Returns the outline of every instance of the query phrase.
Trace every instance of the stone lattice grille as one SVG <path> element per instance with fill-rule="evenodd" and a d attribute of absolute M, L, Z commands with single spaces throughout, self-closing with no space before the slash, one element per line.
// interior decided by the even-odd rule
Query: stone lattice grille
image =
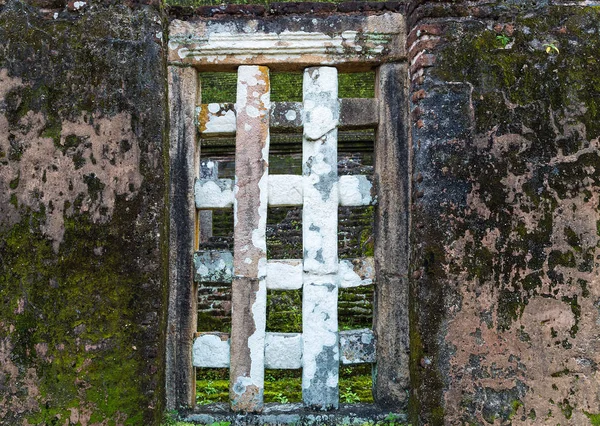
<path fill-rule="evenodd" d="M 372 330 L 337 331 L 338 288 L 372 285 L 374 278 L 373 258 L 338 260 L 337 206 L 363 206 L 375 203 L 370 180 L 364 175 L 337 176 L 337 130 L 346 127 L 373 127 L 378 122 L 375 99 L 338 99 L 337 69 L 333 67 L 309 67 L 304 70 L 303 103 L 284 102 L 271 104 L 269 100 L 269 69 L 263 66 L 243 65 L 238 68 L 237 104 L 207 104 L 198 107 L 199 130 L 204 137 L 236 134 L 235 164 L 236 180 L 220 179 L 215 174 L 205 173 L 195 183 L 195 200 L 197 209 L 234 208 L 234 251 L 202 251 L 195 254 L 195 279 L 199 282 L 226 282 L 232 284 L 232 336 L 219 332 L 198 333 L 193 346 L 193 364 L 198 367 L 230 367 L 230 398 L 232 409 L 239 411 L 260 411 L 263 405 L 264 369 L 301 369 L 304 405 L 320 408 L 337 408 L 339 399 L 338 382 L 339 364 L 355 364 L 375 361 L 375 342 Z M 303 259 L 266 259 L 266 222 L 267 206 L 303 206 Z M 303 175 L 268 175 L 269 130 L 279 128 L 303 128 Z M 290 290 L 303 290 L 302 333 L 270 333 L 266 331 L 266 289 Z"/>

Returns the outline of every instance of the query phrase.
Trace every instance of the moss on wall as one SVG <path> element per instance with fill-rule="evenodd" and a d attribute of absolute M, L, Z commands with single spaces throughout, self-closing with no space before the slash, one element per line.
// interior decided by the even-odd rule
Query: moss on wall
<path fill-rule="evenodd" d="M 537 8 L 472 10 L 474 14 L 493 15 L 495 19 L 457 20 L 441 18 L 433 24 L 442 36 L 438 46 L 425 52 L 435 55 L 435 63 L 413 87 L 426 93 L 422 99 L 413 98 L 421 121 L 413 130 L 415 174 L 423 177 L 415 183 L 415 208 L 413 216 L 413 292 L 412 371 L 415 390 L 415 413 L 430 424 L 502 422 L 526 422 L 529 414 L 553 412 L 558 421 L 587 422 L 584 412 L 598 411 L 586 398 L 580 375 L 571 370 L 558 380 L 550 374 L 565 369 L 577 352 L 596 364 L 596 349 L 589 346 L 595 327 L 597 293 L 591 292 L 586 283 L 597 273 L 598 240 L 594 222 L 599 213 L 597 190 L 600 176 L 598 101 L 600 94 L 598 24 L 600 12 L 596 7 L 552 7 L 539 4 Z M 535 395 L 552 395 L 540 402 Z"/>
<path fill-rule="evenodd" d="M 163 152 L 165 125 L 165 88 L 162 49 L 156 35 L 162 29 L 159 9 L 88 4 L 81 10 L 69 9 L 58 3 L 57 9 L 40 9 L 19 1 L 0 2 L 0 155 L 0 424 L 154 424 L 162 415 L 162 299 L 166 285 L 163 204 L 165 175 Z"/>

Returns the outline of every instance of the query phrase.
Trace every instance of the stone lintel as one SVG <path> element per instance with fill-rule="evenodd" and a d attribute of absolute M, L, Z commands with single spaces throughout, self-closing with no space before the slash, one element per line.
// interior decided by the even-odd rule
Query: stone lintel
<path fill-rule="evenodd" d="M 248 63 L 264 65 L 274 70 L 299 70 L 318 64 L 337 66 L 343 69 L 364 70 L 382 63 L 405 59 L 405 19 L 401 13 L 388 12 L 380 15 L 338 15 L 320 16 L 318 20 L 306 15 L 271 17 L 267 19 L 255 17 L 236 17 L 228 19 L 218 19 L 204 18 L 193 21 L 172 20 L 169 28 L 168 59 L 171 64 L 191 65 L 204 70 L 229 70 Z"/>
<path fill-rule="evenodd" d="M 232 136 L 236 130 L 236 116 L 234 103 L 213 103 L 209 104 L 203 104 L 197 107 L 197 114 L 198 128 L 203 137 Z M 350 130 L 376 128 L 378 121 L 378 100 L 371 98 L 341 98 L 340 103 L 340 112 L 339 129 L 344 130 Z M 303 125 L 303 107 L 301 102 L 276 102 L 271 104 L 270 115 L 270 128 L 272 132 L 291 132 L 301 130 Z"/>
<path fill-rule="evenodd" d="M 340 347 L 340 364 L 353 364 L 372 363 L 376 362 L 375 349 L 375 337 L 373 331 L 370 329 L 360 329 L 356 330 L 339 331 Z"/>

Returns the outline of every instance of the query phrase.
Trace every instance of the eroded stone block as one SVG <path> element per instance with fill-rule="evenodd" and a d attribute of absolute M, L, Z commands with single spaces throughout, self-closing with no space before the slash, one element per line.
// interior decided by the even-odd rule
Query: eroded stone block
<path fill-rule="evenodd" d="M 195 367 L 218 368 L 228 368 L 230 364 L 230 346 L 229 335 L 225 333 L 211 332 L 207 333 L 201 333 L 195 338 L 193 346 L 193 364 Z"/>
<path fill-rule="evenodd" d="M 265 341 L 265 367 L 272 369 L 297 369 L 302 367 L 302 335 L 299 333 L 267 333 Z"/>
<path fill-rule="evenodd" d="M 375 351 L 375 337 L 372 330 L 368 329 L 361 329 L 357 330 L 339 331 L 340 349 L 340 362 L 343 364 L 351 364 L 372 363 L 376 362 Z"/>
<path fill-rule="evenodd" d="M 194 253 L 194 262 L 195 272 L 194 279 L 196 282 L 215 283 L 231 283 L 233 275 L 233 255 L 228 251 L 207 250 Z"/>

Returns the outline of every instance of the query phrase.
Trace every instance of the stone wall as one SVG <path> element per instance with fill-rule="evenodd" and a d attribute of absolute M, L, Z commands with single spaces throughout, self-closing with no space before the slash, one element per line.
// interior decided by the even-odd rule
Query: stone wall
<path fill-rule="evenodd" d="M 599 190 L 600 13 L 595 2 L 459 2 L 422 1 L 385 5 L 394 10 L 407 6 L 412 170 L 408 171 L 412 192 L 410 263 L 410 415 L 412 424 L 597 424 L 600 418 L 598 323 L 600 315 L 599 241 L 600 237 Z M 0 424 L 158 424 L 163 412 L 167 258 L 168 216 L 165 184 L 168 180 L 166 82 L 162 41 L 168 18 L 158 3 L 142 2 L 39 0 L 0 0 L 0 345 Z M 378 6 L 323 4 L 317 7 L 271 5 L 273 12 L 372 13 Z M 266 14 L 267 8 L 247 5 L 244 13 Z M 207 12 L 217 14 L 236 10 L 216 7 Z"/>
<path fill-rule="evenodd" d="M 120 2 L 8 1 L 0 1 L 0 425 L 40 424 L 156 424 L 162 415 L 163 363 L 161 322 L 164 314 L 165 268 L 164 256 L 165 218 L 165 79 L 162 43 L 162 16 L 157 5 L 125 5 Z"/>
<path fill-rule="evenodd" d="M 537 2 L 527 6 L 508 3 L 492 6 L 424 2 L 412 11 L 412 29 L 409 36 L 413 165 L 411 343 L 413 396 L 411 400 L 413 416 L 428 424 L 597 424 L 600 407 L 598 356 L 600 222 L 598 185 L 600 176 L 598 101 L 600 93 L 599 66 L 600 15 L 597 7 L 563 6 Z"/>

